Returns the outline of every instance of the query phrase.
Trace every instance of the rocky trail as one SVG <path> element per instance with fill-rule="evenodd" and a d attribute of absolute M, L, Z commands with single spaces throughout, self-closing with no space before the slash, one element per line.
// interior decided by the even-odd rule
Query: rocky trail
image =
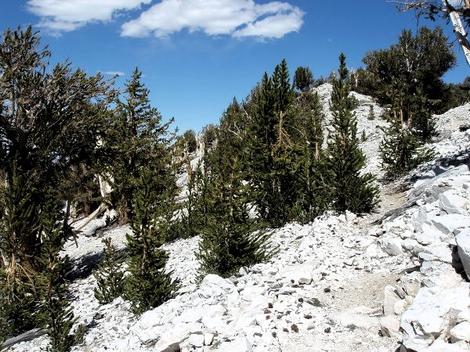
<path fill-rule="evenodd" d="M 199 238 L 180 240 L 164 246 L 170 256 L 168 267 L 182 283 L 179 295 L 161 306 L 138 317 L 133 317 L 126 302 L 120 298 L 107 305 L 99 305 L 92 294 L 96 283 L 92 275 L 75 280 L 72 286 L 74 314 L 89 328 L 82 344 L 73 348 L 75 352 L 213 351 L 230 352 L 392 352 L 396 351 L 437 352 L 470 352 L 470 176 L 470 131 L 461 127 L 470 117 L 470 106 L 466 105 L 438 117 L 438 126 L 442 137 L 431 144 L 437 153 L 436 161 L 423 166 L 398 182 L 381 186 L 381 205 L 376 213 L 361 217 L 348 213 L 342 215 L 326 214 L 307 225 L 289 224 L 272 232 L 271 245 L 279 251 L 270 261 L 240 270 L 239 274 L 227 279 L 210 274 L 197 283 L 199 265 L 195 256 Z M 131 230 L 127 226 L 94 231 L 104 225 L 104 219 L 97 219 L 86 226 L 78 241 L 78 248 L 71 242 L 65 249 L 79 267 L 84 264 L 81 258 L 97 256 L 102 250 L 101 238 L 110 236 L 117 247 L 122 249 L 126 246 L 125 234 Z M 380 176 L 377 151 L 383 122 L 366 120 L 372 99 L 358 95 L 360 104 L 357 110 L 359 131 L 366 130 L 370 138 L 362 145 L 368 158 L 368 168 Z M 41 337 L 15 344 L 9 351 L 24 352 L 46 351 L 47 337 Z M 319 87 L 319 94 L 325 102 L 330 86 Z"/>

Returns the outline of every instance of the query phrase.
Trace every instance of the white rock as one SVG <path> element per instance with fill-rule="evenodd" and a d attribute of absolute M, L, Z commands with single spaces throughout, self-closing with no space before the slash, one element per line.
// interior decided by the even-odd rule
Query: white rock
<path fill-rule="evenodd" d="M 446 211 L 447 213 L 464 214 L 467 207 L 468 207 L 469 201 L 457 194 L 455 190 L 449 190 L 439 195 L 440 206 L 442 210 Z"/>
<path fill-rule="evenodd" d="M 403 344 L 406 348 L 419 351 L 428 346 L 447 328 L 450 320 L 457 319 L 457 316 L 453 317 L 452 316 L 469 309 L 470 302 L 469 291 L 470 287 L 468 283 L 462 283 L 454 288 L 443 288 L 439 287 L 427 288 L 421 288 L 413 303 L 405 313 L 401 316 L 401 327 L 404 332 Z"/>
<path fill-rule="evenodd" d="M 419 258 L 420 258 L 426 261 L 438 261 L 451 264 L 453 259 L 452 256 L 452 251 L 447 245 L 443 245 L 441 244 L 439 245 L 434 245 L 426 248 L 423 252 L 419 253 Z"/>
<path fill-rule="evenodd" d="M 431 224 L 427 223 L 423 223 L 421 226 L 421 231 L 419 231 L 415 234 L 415 238 L 420 244 L 425 245 L 429 245 L 433 243 L 440 243 L 441 235 L 442 237 L 442 232 L 436 228 L 436 227 Z"/>
<path fill-rule="evenodd" d="M 335 315 L 335 319 L 344 327 L 354 327 L 368 330 L 372 328 L 379 328 L 380 324 L 378 318 L 369 316 L 371 310 L 366 307 L 358 307 L 345 311 Z"/>
<path fill-rule="evenodd" d="M 456 240 L 458 248 L 458 253 L 463 265 L 468 278 L 470 278 L 470 228 L 467 228 L 459 233 L 456 237 Z"/>
<path fill-rule="evenodd" d="M 312 263 L 307 263 L 298 265 L 291 267 L 281 275 L 287 279 L 288 283 L 294 284 L 307 285 L 311 284 L 314 278 L 313 267 Z"/>
<path fill-rule="evenodd" d="M 231 341 L 223 342 L 218 348 L 219 351 L 228 352 L 251 352 L 252 350 L 251 345 L 250 345 L 248 340 L 244 336 L 240 336 Z"/>
<path fill-rule="evenodd" d="M 189 338 L 189 342 L 192 346 L 197 347 L 201 347 L 204 345 L 205 339 L 203 334 L 202 333 L 200 334 L 191 334 Z"/>
<path fill-rule="evenodd" d="M 382 332 L 383 335 L 386 336 L 391 337 L 399 333 L 400 323 L 399 317 L 398 317 L 394 315 L 388 315 L 390 316 L 381 317 L 379 320 L 380 324 L 380 328 Z"/>
<path fill-rule="evenodd" d="M 453 328 L 450 331 L 451 342 L 456 342 L 461 341 L 470 342 L 470 322 L 466 321 L 457 325 Z"/>
<path fill-rule="evenodd" d="M 381 241 L 381 245 L 383 250 L 388 254 L 392 256 L 397 256 L 403 254 L 402 242 L 397 238 L 389 238 Z"/>
<path fill-rule="evenodd" d="M 394 312 L 396 315 L 400 315 L 404 312 L 406 311 L 407 303 L 405 299 L 403 299 L 395 303 L 394 308 Z"/>
<path fill-rule="evenodd" d="M 207 346 L 211 346 L 214 340 L 214 334 L 210 333 L 205 333 L 204 336 L 204 345 Z"/>
<path fill-rule="evenodd" d="M 400 299 L 396 293 L 395 289 L 393 286 L 387 285 L 384 289 L 384 302 L 383 306 L 384 314 L 385 316 L 392 315 L 395 313 L 395 304 L 400 301 Z"/>
<path fill-rule="evenodd" d="M 434 216 L 432 219 L 432 223 L 441 231 L 445 234 L 453 233 L 457 230 L 467 227 L 470 223 L 470 217 L 459 214 L 445 214 L 447 215 Z"/>
<path fill-rule="evenodd" d="M 437 341 L 427 348 L 423 349 L 417 352 L 468 352 L 469 350 L 460 346 L 461 345 L 451 344 L 447 343 L 441 340 L 437 340 Z"/>

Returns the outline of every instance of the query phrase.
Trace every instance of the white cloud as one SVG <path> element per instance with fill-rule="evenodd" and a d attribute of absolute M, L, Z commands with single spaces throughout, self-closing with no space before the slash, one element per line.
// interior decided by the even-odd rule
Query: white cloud
<path fill-rule="evenodd" d="M 102 74 L 108 76 L 114 76 L 121 77 L 125 76 L 125 73 L 121 71 L 101 71 Z"/>
<path fill-rule="evenodd" d="M 39 25 L 57 34 L 63 32 L 72 31 L 85 25 L 92 22 L 103 22 L 110 21 L 117 12 L 139 8 L 143 4 L 149 4 L 153 0 L 28 0 L 27 6 L 30 11 L 41 18 Z"/>
<path fill-rule="evenodd" d="M 285 2 L 275 1 L 264 4 L 258 4 L 253 0 L 162 0 L 142 13 L 138 18 L 128 22 L 122 26 L 122 35 L 130 37 L 143 37 L 152 35 L 161 38 L 186 29 L 191 32 L 200 31 L 208 35 L 229 35 L 236 37 L 280 38 L 288 33 L 299 31 L 302 26 L 304 13 L 297 7 Z"/>

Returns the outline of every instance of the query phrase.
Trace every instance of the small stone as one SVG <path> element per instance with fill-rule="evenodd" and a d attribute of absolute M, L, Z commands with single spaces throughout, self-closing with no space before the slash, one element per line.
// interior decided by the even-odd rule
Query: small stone
<path fill-rule="evenodd" d="M 210 333 L 205 333 L 204 336 L 204 346 L 211 346 L 213 342 L 214 338 L 214 334 Z"/>
<path fill-rule="evenodd" d="M 331 331 L 331 327 L 327 327 L 324 331 L 326 333 L 330 333 Z"/>
<path fill-rule="evenodd" d="M 306 319 L 312 319 L 312 315 L 310 314 L 305 314 L 304 317 Z"/>
<path fill-rule="evenodd" d="M 191 334 L 189 338 L 189 343 L 193 346 L 198 347 L 202 347 L 204 344 L 204 335 L 200 334 Z"/>
<path fill-rule="evenodd" d="M 331 292 L 331 288 L 328 287 L 324 289 L 324 292 L 327 293 Z"/>
<path fill-rule="evenodd" d="M 300 332 L 299 331 L 299 329 L 297 325 L 296 324 L 292 324 L 291 326 L 291 330 L 296 333 Z"/>

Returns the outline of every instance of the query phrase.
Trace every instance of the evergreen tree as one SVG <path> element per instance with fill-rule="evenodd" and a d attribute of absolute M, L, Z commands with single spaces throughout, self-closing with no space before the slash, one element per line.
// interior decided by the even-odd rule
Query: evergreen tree
<path fill-rule="evenodd" d="M 30 27 L 25 30 L 6 31 L 0 44 L 0 168 L 3 180 L 1 194 L 4 212 L 0 212 L 0 245 L 2 252 L 0 287 L 0 299 L 8 305 L 0 309 L 2 325 L 8 326 L 4 335 L 17 334 L 38 325 L 36 308 L 40 298 L 36 279 L 51 263 L 40 259 L 46 242 L 41 225 L 46 210 L 53 202 L 61 210 L 64 197 L 72 187 L 66 184 L 79 165 L 90 166 L 100 149 L 98 142 L 104 130 L 104 119 L 112 92 L 100 75 L 90 77 L 80 70 L 72 71 L 70 63 L 58 64 L 49 69 L 50 51 L 40 47 L 40 37 Z M 70 205 L 60 221 L 68 224 Z M 60 191 L 52 195 L 48 194 L 52 185 Z M 64 231 L 59 231 L 58 236 L 68 236 Z"/>
<path fill-rule="evenodd" d="M 426 142 L 433 136 L 434 128 L 431 118 L 433 113 L 442 113 L 447 106 L 446 97 L 447 88 L 442 80 L 442 76 L 455 65 L 455 58 L 446 37 L 440 28 L 432 30 L 422 27 L 415 37 L 411 31 L 403 31 L 397 44 L 393 45 L 388 49 L 371 52 L 363 60 L 366 65 L 366 74 L 364 74 L 367 89 L 366 94 L 371 94 L 383 105 L 392 106 L 397 112 L 401 123 L 406 123 L 409 129 L 413 131 L 421 141 Z"/>
<path fill-rule="evenodd" d="M 353 111 L 354 103 L 350 96 L 350 87 L 348 79 L 348 71 L 346 67 L 346 59 L 343 53 L 340 56 L 340 65 L 338 73 L 338 78 L 333 79 L 333 91 L 330 106 L 333 116 L 333 128 L 328 145 L 328 153 L 327 164 L 331 176 L 330 180 L 333 191 L 334 206 L 336 210 L 342 212 L 348 210 L 357 213 L 368 212 L 372 210 L 377 203 L 378 190 L 374 184 L 374 177 L 370 174 L 361 174 L 361 170 L 365 165 L 365 157 L 359 147 L 359 143 L 357 135 L 357 122 Z"/>
<path fill-rule="evenodd" d="M 312 73 L 309 67 L 298 67 L 295 72 L 294 81 L 294 86 L 298 91 L 303 92 L 307 92 L 313 86 L 314 82 L 313 74 Z"/>
<path fill-rule="evenodd" d="M 19 228 L 9 228 L 0 241 L 17 241 L 16 253 L 4 252 L 4 256 L 8 258 L 14 255 L 21 266 L 33 270 L 40 271 L 39 255 L 42 243 L 37 224 L 46 199 L 45 191 L 52 184 L 62 190 L 74 167 L 90 162 L 99 149 L 98 140 L 104 129 L 103 111 L 107 109 L 111 92 L 108 83 L 104 82 L 101 76 L 90 77 L 80 70 L 72 71 L 69 63 L 58 64 L 49 70 L 48 63 L 51 55 L 49 50 L 40 48 L 40 37 L 29 28 L 25 30 L 6 31 L 0 44 L 0 108 L 0 168 L 3 172 L 6 186 L 4 190 L 21 198 L 28 197 L 32 208 L 28 210 L 14 205 L 8 205 L 11 212 L 10 217 L 23 220 L 15 223 Z M 20 174 L 22 179 L 12 180 Z M 62 201 L 59 193 L 56 202 Z M 19 192 L 25 192 L 20 197 Z"/>
<path fill-rule="evenodd" d="M 390 126 L 383 131 L 385 136 L 380 146 L 380 154 L 382 161 L 382 167 L 386 173 L 386 178 L 391 179 L 395 179 L 405 174 L 415 168 L 420 164 L 429 161 L 434 157 L 434 153 L 425 147 L 416 136 L 408 127 L 401 124 L 395 120 L 390 120 Z"/>
<path fill-rule="evenodd" d="M 1 191 L 0 196 L 0 248 L 2 255 L 2 261 L 0 265 L 0 341 L 13 336 L 19 332 L 27 331 L 38 325 L 37 303 L 39 299 L 35 271 L 23 262 L 18 260 L 18 256 L 21 251 L 21 243 L 15 235 L 25 233 L 28 229 L 23 228 L 33 225 L 35 229 L 39 227 L 39 221 L 34 212 L 37 207 L 31 201 L 30 194 L 35 192 L 29 181 L 22 175 L 12 175 L 12 183 L 7 187 L 4 183 L 0 184 Z"/>
<path fill-rule="evenodd" d="M 139 186 L 134 193 L 133 204 L 133 215 L 131 219 L 132 235 L 128 235 L 129 270 L 130 274 L 126 279 L 125 290 L 125 298 L 131 302 L 133 313 L 139 314 L 156 307 L 173 297 L 178 287 L 178 283 L 171 279 L 171 273 L 167 272 L 165 268 L 168 256 L 160 247 L 165 241 L 165 236 L 168 226 L 168 213 L 173 214 L 173 192 L 161 188 L 161 182 L 159 173 L 147 168 L 141 171 L 141 177 L 139 181 Z"/>
<path fill-rule="evenodd" d="M 139 186 L 140 170 L 144 167 L 157 162 L 163 147 L 169 144 L 172 139 L 168 132 L 169 127 L 172 122 L 162 123 L 162 117 L 158 110 L 150 105 L 149 90 L 141 83 L 142 74 L 139 70 L 135 69 L 130 80 L 126 84 L 124 101 L 118 101 L 116 111 L 110 123 L 111 127 L 105 143 L 110 156 L 109 165 L 109 173 L 112 177 L 111 181 L 113 189 L 111 195 L 113 204 L 118 208 L 120 223 L 126 223 L 133 216 L 130 201 L 134 198 L 134 194 Z"/>
<path fill-rule="evenodd" d="M 105 247 L 103 253 L 103 257 L 99 266 L 98 270 L 94 275 L 97 281 L 97 286 L 94 290 L 94 297 L 102 304 L 107 304 L 112 302 L 116 298 L 122 295 L 124 288 L 124 273 L 121 269 L 118 260 L 116 251 L 112 244 L 111 237 L 103 240 Z"/>
<path fill-rule="evenodd" d="M 260 216 L 274 226 L 280 226 L 291 218 L 293 208 L 297 201 L 298 182 L 295 176 L 301 167 L 302 163 L 299 157 L 302 147 L 296 142 L 301 138 L 298 127 L 298 123 L 293 106 L 294 94 L 290 80 L 286 61 L 284 60 L 275 68 L 272 78 L 265 74 L 258 87 L 254 90 L 246 107 L 250 117 L 248 145 L 248 160 L 249 178 L 255 187 L 255 200 Z"/>
<path fill-rule="evenodd" d="M 50 339 L 50 345 L 47 351 L 56 352 L 68 352 L 77 341 L 77 336 L 71 334 L 73 326 L 76 321 L 69 300 L 68 284 L 65 277 L 67 272 L 70 268 L 68 257 L 63 258 L 59 254 L 68 238 L 72 235 L 72 230 L 66 221 L 64 223 L 64 214 L 61 208 L 55 200 L 54 190 L 49 190 L 48 195 L 48 200 L 43 208 L 40 225 L 42 236 L 43 245 L 41 249 L 41 255 L 40 259 L 45 269 L 39 276 L 38 280 L 41 293 L 40 306 L 41 317 L 43 320 Z"/>
<path fill-rule="evenodd" d="M 311 221 L 317 216 L 324 212 L 329 206 L 331 199 L 329 187 L 325 177 L 324 156 L 322 147 L 324 138 L 323 133 L 324 115 L 318 94 L 309 92 L 303 92 L 296 100 L 294 109 L 294 113 L 297 118 L 299 129 L 302 131 L 301 136 L 296 143 L 300 146 L 301 150 L 299 157 L 301 160 L 301 167 L 296 176 L 299 181 L 297 193 L 297 203 L 293 210 L 292 220 L 307 222 Z"/>
<path fill-rule="evenodd" d="M 204 202 L 208 210 L 205 226 L 201 228 L 200 234 L 202 238 L 199 247 L 198 258 L 201 262 L 201 269 L 203 274 L 211 273 L 227 277 L 237 272 L 239 268 L 252 265 L 267 259 L 271 254 L 267 247 L 268 233 L 262 230 L 260 221 L 249 216 L 251 186 L 244 182 L 243 161 L 243 153 L 239 153 L 241 140 L 239 135 L 231 133 L 229 129 L 221 128 L 219 133 L 217 147 L 206 157 L 209 168 L 204 175 L 206 187 L 204 195 Z M 226 114 L 223 123 L 228 124 L 231 118 Z M 234 113 L 233 106 L 228 110 L 228 114 Z"/>

